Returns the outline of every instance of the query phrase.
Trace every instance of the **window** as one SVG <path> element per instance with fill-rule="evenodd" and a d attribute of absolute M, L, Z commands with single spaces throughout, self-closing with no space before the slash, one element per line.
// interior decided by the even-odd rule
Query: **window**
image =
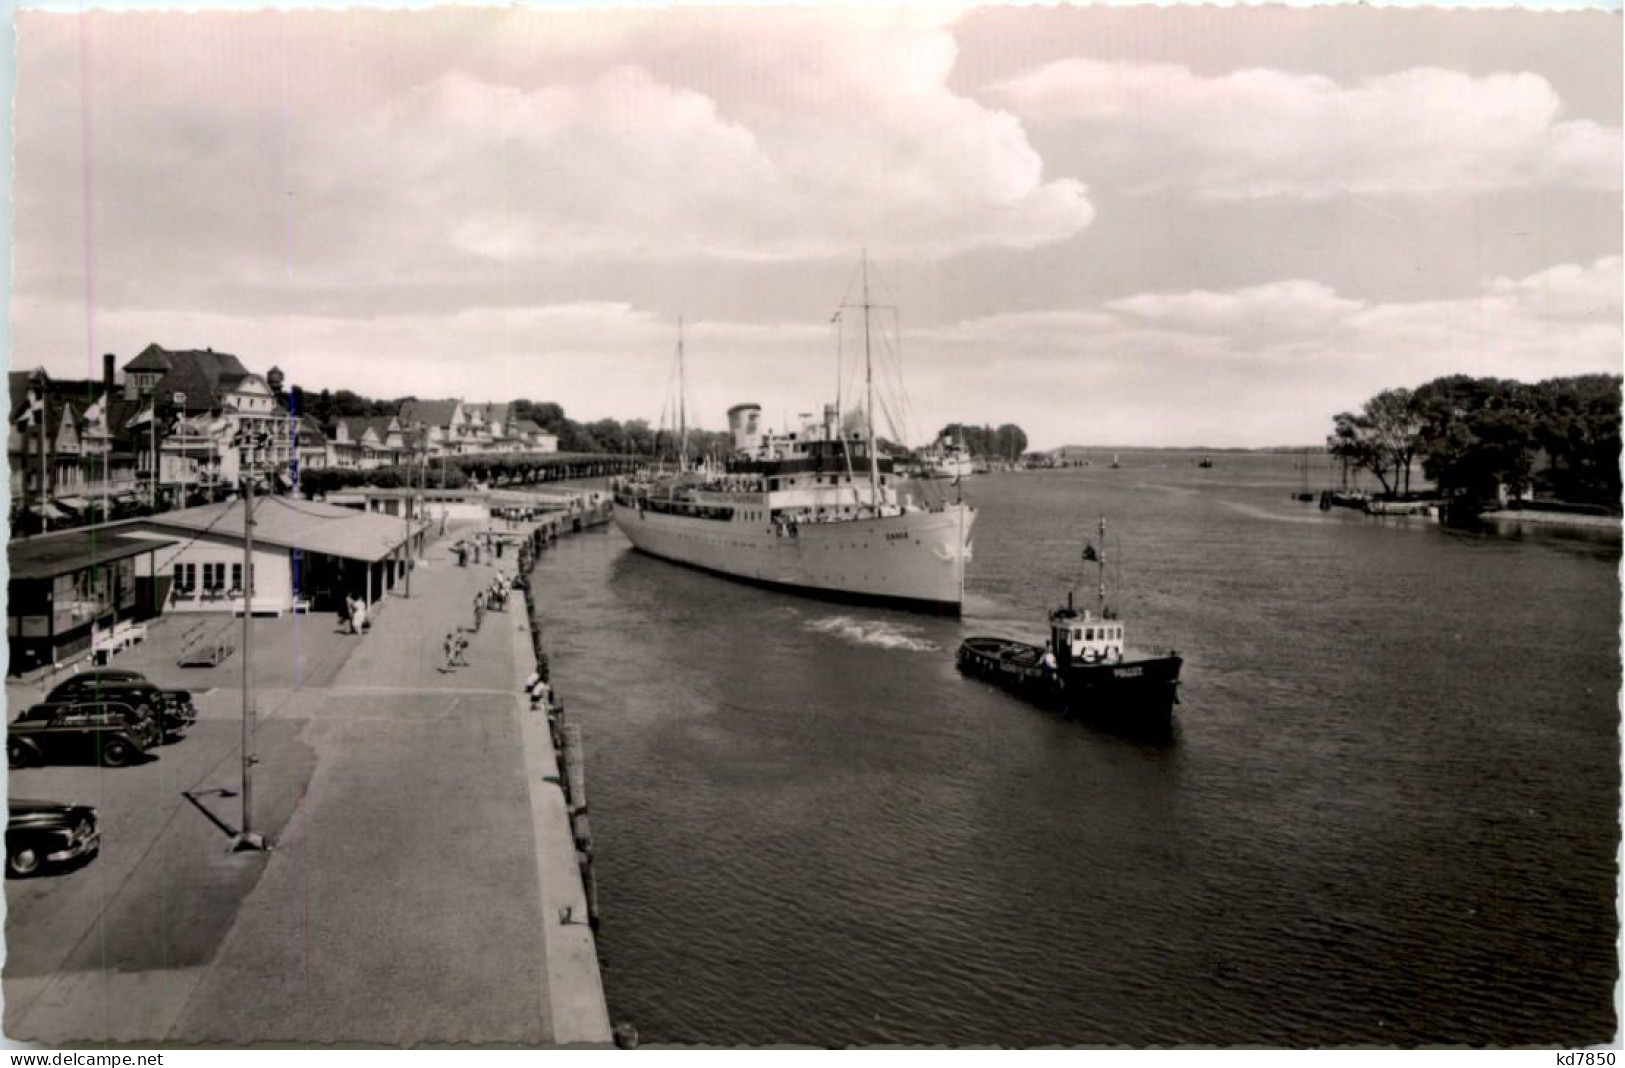
<path fill-rule="evenodd" d="M 189 593 L 195 589 L 197 580 L 196 565 L 192 563 L 177 563 L 174 568 L 174 579 L 176 590 Z"/>
<path fill-rule="evenodd" d="M 1095 629 L 1091 628 L 1086 630 L 1085 635 L 1085 640 L 1093 640 L 1095 635 L 1093 630 Z"/>
<path fill-rule="evenodd" d="M 203 588 L 207 590 L 216 591 L 225 587 L 225 563 L 219 563 L 204 563 L 203 568 Z"/>

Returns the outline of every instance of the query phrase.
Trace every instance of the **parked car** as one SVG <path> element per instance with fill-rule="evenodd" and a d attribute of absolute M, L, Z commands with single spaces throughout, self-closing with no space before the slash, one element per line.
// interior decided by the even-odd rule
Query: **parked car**
<path fill-rule="evenodd" d="M 8 760 L 11 767 L 89 759 L 108 767 L 125 766 L 158 742 L 162 731 L 150 710 L 144 712 L 125 704 L 98 701 L 86 702 L 44 703 L 30 707 L 8 726 Z"/>
<path fill-rule="evenodd" d="M 130 704 L 138 709 L 144 704 L 156 711 L 164 741 L 179 739 L 198 717 L 190 692 L 185 690 L 160 690 L 140 673 L 129 669 L 101 668 L 81 672 L 59 683 L 44 699 L 49 703 L 99 701 Z"/>
<path fill-rule="evenodd" d="M 6 872 L 9 877 L 19 878 L 35 875 L 49 867 L 68 864 L 81 859 L 93 858 L 99 850 L 100 834 L 94 807 L 54 802 L 13 798 L 9 802 L 9 817 L 6 835 Z"/>

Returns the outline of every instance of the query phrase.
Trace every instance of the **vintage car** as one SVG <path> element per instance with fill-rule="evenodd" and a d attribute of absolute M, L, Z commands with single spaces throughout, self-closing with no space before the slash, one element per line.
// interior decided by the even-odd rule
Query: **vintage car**
<path fill-rule="evenodd" d="M 164 741 L 178 740 L 196 720 L 197 714 L 190 692 L 185 690 L 162 690 L 155 686 L 140 673 L 129 669 L 103 668 L 88 670 L 68 678 L 52 689 L 45 699 L 49 703 L 99 701 L 132 705 L 137 708 L 146 705 L 156 711 Z"/>
<path fill-rule="evenodd" d="M 100 836 L 94 807 L 12 798 L 9 802 L 9 817 L 6 835 L 6 872 L 8 877 L 19 878 L 35 875 L 52 866 L 66 865 L 91 858 L 98 852 Z"/>
<path fill-rule="evenodd" d="M 8 759 L 11 767 L 90 760 L 108 767 L 119 767 L 131 763 L 160 740 L 161 730 L 151 711 L 144 712 L 126 704 L 99 701 L 36 704 L 25 711 L 8 728 Z"/>

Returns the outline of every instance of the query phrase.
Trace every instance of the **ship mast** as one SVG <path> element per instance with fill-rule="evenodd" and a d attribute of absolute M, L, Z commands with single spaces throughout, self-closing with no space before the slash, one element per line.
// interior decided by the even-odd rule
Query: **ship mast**
<path fill-rule="evenodd" d="M 870 330 L 870 299 L 866 248 L 863 252 L 863 299 L 864 321 L 864 347 L 867 397 L 866 404 L 867 446 L 870 470 L 871 506 L 878 511 L 880 504 L 878 466 L 874 425 L 874 398 Z"/>
<path fill-rule="evenodd" d="M 683 319 L 679 317 L 679 333 L 677 351 L 678 375 L 678 395 L 680 438 L 680 470 L 686 470 L 688 441 L 686 422 L 686 387 L 684 373 Z"/>
<path fill-rule="evenodd" d="M 1103 514 L 1099 521 L 1100 548 L 1097 555 L 1099 574 L 1098 588 L 1100 612 L 1102 618 L 1106 618 L 1106 522 Z"/>

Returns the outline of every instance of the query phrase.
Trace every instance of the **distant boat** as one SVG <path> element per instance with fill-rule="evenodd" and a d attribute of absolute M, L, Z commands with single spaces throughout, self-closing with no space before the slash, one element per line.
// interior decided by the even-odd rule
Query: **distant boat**
<path fill-rule="evenodd" d="M 1121 467 L 1117 454 L 1114 453 L 1113 458 L 1109 466 L 1113 469 L 1116 469 Z"/>
<path fill-rule="evenodd" d="M 1311 502 L 1315 500 L 1315 495 L 1311 492 L 1309 479 L 1310 461 L 1310 450 L 1305 448 L 1300 463 L 1302 477 L 1300 489 L 1295 495 L 1296 500 L 1302 502 Z"/>
<path fill-rule="evenodd" d="M 942 478 L 957 479 L 977 472 L 970 451 L 962 442 L 943 437 L 920 451 L 920 458 L 925 476 L 931 478 Z"/>
<path fill-rule="evenodd" d="M 1201 468 L 1208 469 L 1214 466 L 1213 461 L 1209 458 L 1205 457 L 1197 464 Z"/>

